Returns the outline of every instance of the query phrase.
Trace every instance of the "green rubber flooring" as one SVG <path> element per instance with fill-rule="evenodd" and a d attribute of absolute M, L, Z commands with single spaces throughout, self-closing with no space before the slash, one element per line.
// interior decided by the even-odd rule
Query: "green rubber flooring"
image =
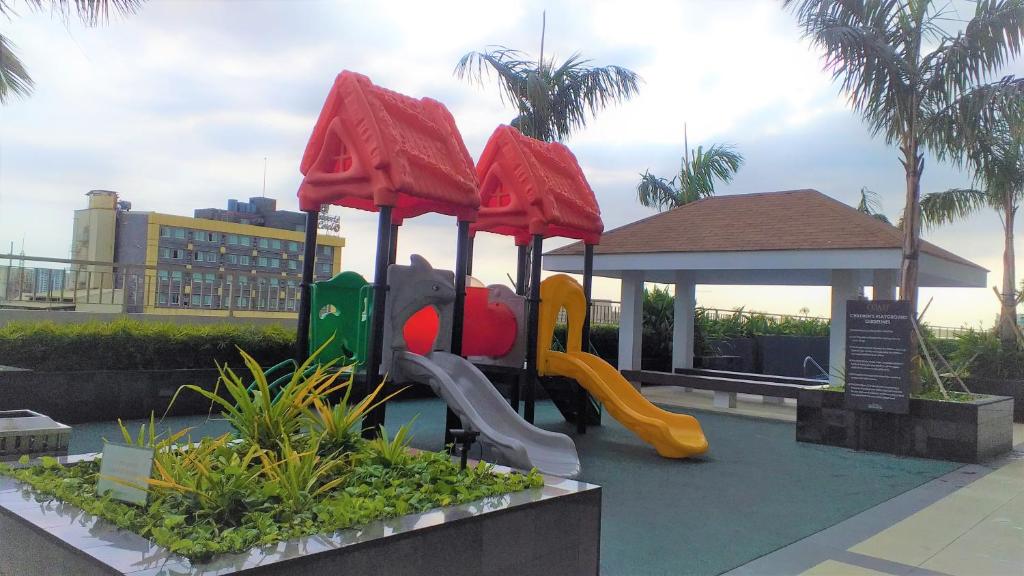
<path fill-rule="evenodd" d="M 819 531 L 959 467 L 956 463 L 898 457 L 797 443 L 793 424 L 758 420 L 696 411 L 712 448 L 701 459 L 665 460 L 610 417 L 604 416 L 604 424 L 578 437 L 550 403 L 539 403 L 536 421 L 539 426 L 573 435 L 583 463 L 583 480 L 603 486 L 601 566 L 605 576 L 719 574 Z M 440 449 L 443 441 L 444 405 L 437 399 L 392 402 L 388 406 L 387 423 L 390 430 L 415 417 L 413 446 L 426 449 Z M 119 438 L 115 423 L 77 424 L 72 437 L 71 452 L 99 451 L 103 438 Z M 222 422 L 195 417 L 167 419 L 166 427 L 196 426 L 195 435 L 222 433 L 229 428 Z"/>

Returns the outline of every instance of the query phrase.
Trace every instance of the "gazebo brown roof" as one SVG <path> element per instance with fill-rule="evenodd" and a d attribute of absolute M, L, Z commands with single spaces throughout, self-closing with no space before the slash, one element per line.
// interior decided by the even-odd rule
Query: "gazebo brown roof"
<path fill-rule="evenodd" d="M 806 189 L 786 191 L 719 196 L 702 200 L 639 220 L 604 233 L 596 250 L 596 255 L 713 252 L 866 249 L 902 249 L 902 232 L 895 227 L 863 213 L 816 190 Z M 922 241 L 921 251 L 938 258 L 984 270 L 979 266 L 931 243 Z M 553 256 L 583 255 L 583 243 L 575 243 L 546 253 Z"/>

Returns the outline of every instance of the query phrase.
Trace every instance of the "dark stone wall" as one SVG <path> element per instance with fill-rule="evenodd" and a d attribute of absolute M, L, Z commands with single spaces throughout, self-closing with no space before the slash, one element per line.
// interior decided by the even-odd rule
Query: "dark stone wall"
<path fill-rule="evenodd" d="M 64 372 L 0 371 L 0 410 L 28 409 L 37 411 L 65 424 L 122 419 L 147 418 L 153 411 L 159 419 L 167 409 L 173 396 L 182 385 L 195 384 L 212 391 L 219 377 L 216 369 L 198 369 L 193 370 L 157 370 Z M 210 408 L 210 402 L 194 391 L 182 391 L 169 414 L 176 415 L 206 414 Z"/>
<path fill-rule="evenodd" d="M 1024 380 L 1005 380 L 981 378 L 971 378 L 965 383 L 971 392 L 982 394 L 988 394 L 1000 396 L 1014 397 L 1014 421 L 1024 423 Z"/>
<path fill-rule="evenodd" d="M 796 437 L 798 441 L 901 455 L 975 463 L 981 462 L 1011 451 L 1013 442 L 1013 398 L 992 396 L 969 402 L 947 402 L 911 399 L 910 413 L 906 415 L 850 411 L 845 409 L 843 392 L 818 390 L 801 390 L 798 399 Z"/>

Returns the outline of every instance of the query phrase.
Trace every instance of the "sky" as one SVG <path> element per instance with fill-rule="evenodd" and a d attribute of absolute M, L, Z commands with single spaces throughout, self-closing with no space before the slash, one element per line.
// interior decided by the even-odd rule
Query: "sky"
<path fill-rule="evenodd" d="M 85 193 L 92 189 L 114 189 L 137 210 L 187 215 L 201 207 L 224 207 L 228 199 L 262 195 L 266 160 L 266 195 L 278 199 L 279 208 L 296 209 L 300 156 L 335 75 L 344 68 L 368 75 L 375 83 L 406 94 L 436 98 L 450 109 L 474 160 L 494 128 L 514 117 L 514 109 L 503 104 L 495 83 L 471 84 L 452 75 L 456 62 L 466 52 L 500 44 L 538 54 L 542 12 L 546 11 L 545 53 L 560 60 L 579 50 L 596 65 L 616 64 L 633 69 L 644 79 L 638 97 L 603 112 L 566 143 L 576 155 L 600 203 L 607 230 L 654 213 L 636 202 L 635 187 L 645 169 L 667 178 L 678 172 L 686 124 L 691 147 L 715 142 L 734 144 L 747 160 L 732 184 L 718 187 L 719 195 L 812 188 L 853 205 L 865 185 L 880 195 L 885 212 L 895 221 L 903 205 L 904 177 L 894 149 L 872 136 L 823 70 L 821 57 L 801 36 L 792 15 L 770 0 L 448 2 L 152 1 L 137 14 L 91 30 L 15 3 L 20 15 L 0 24 L 36 81 L 35 95 L 0 108 L 0 253 L 13 244 L 33 256 L 68 257 L 74 209 L 86 207 Z M 698 305 L 794 314 L 805 308 L 813 315 L 829 315 L 827 288 L 700 286 L 697 293 Z M 989 269 L 989 285 L 1000 284 L 1002 235 L 997 214 L 987 211 L 957 225 L 926 231 L 925 238 Z M 990 289 L 921 289 L 921 302 L 935 298 L 925 321 L 944 326 L 991 325 L 998 308 Z M 402 226 L 398 261 L 420 252 L 437 267 L 454 267 L 455 223 L 450 217 L 424 216 Z M 342 220 L 343 266 L 372 277 L 376 215 L 334 207 Z M 505 238 L 481 234 L 475 248 L 474 274 L 486 283 L 504 282 L 515 269 L 515 247 Z M 928 156 L 922 183 L 922 193 L 971 185 L 970 176 Z M 597 279 L 594 297 L 618 299 L 618 281 Z M 998 73 L 1024 75 L 1024 61 L 1017 59 Z"/>

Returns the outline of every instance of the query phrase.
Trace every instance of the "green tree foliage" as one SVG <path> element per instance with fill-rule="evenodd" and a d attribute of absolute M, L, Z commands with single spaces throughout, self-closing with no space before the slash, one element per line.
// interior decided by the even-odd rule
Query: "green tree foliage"
<path fill-rule="evenodd" d="M 920 179 L 924 166 L 923 147 L 940 157 L 962 158 L 965 146 L 992 131 L 1002 110 L 1012 109 L 1018 116 L 1021 112 L 1024 81 L 1010 77 L 991 83 L 985 83 L 1002 65 L 1019 54 L 1024 34 L 1024 0 L 981 0 L 975 3 L 975 12 L 960 32 L 950 33 L 953 7 L 948 2 L 891 0 L 852 1 L 840 0 L 784 0 L 784 5 L 794 11 L 805 36 L 825 54 L 825 67 L 833 76 L 874 135 L 882 135 L 887 143 L 898 147 L 905 172 L 906 188 L 901 293 L 916 310 L 918 286 L 918 258 L 920 243 Z"/>
<path fill-rule="evenodd" d="M 639 202 L 644 206 L 656 209 L 660 211 L 685 205 L 714 195 L 717 182 L 730 183 L 744 162 L 743 156 L 730 145 L 720 144 L 713 144 L 706 149 L 700 146 L 690 151 L 684 129 L 684 155 L 681 161 L 680 172 L 670 180 L 656 176 L 647 171 L 642 174 L 636 190 Z"/>
<path fill-rule="evenodd" d="M 92 27 L 106 22 L 111 14 L 130 15 L 137 12 L 144 0 L 23 0 L 19 3 L 30 10 L 46 11 L 58 15 L 65 24 L 69 23 L 73 15 L 86 26 Z M 0 105 L 7 104 L 14 96 L 29 97 L 34 89 L 34 82 L 24 64 L 16 54 L 15 47 L 8 38 L 0 34 Z M 19 4 L 18 0 L 0 0 L 0 15 L 8 20 L 17 15 L 15 9 Z"/>
<path fill-rule="evenodd" d="M 542 35 L 540 58 L 535 59 L 520 51 L 502 46 L 491 46 L 481 52 L 474 51 L 463 55 L 455 69 L 455 76 L 481 84 L 493 73 L 497 76 L 502 101 L 516 107 L 518 114 L 510 123 L 526 136 L 545 141 L 560 141 L 586 126 L 589 119 L 611 104 L 623 102 L 637 94 L 641 80 L 636 73 L 624 67 L 612 65 L 595 67 L 578 52 L 557 65 L 553 57 L 545 60 Z"/>

